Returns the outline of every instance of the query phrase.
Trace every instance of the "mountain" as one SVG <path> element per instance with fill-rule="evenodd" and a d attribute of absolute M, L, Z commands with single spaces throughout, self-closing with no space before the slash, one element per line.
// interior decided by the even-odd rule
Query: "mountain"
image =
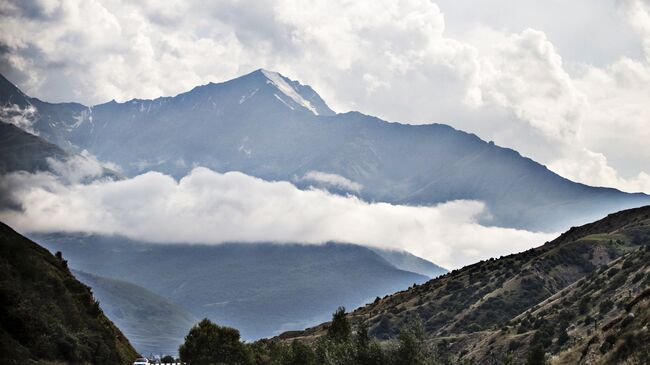
<path fill-rule="evenodd" d="M 95 162 L 91 161 L 83 155 L 68 152 L 57 146 L 12 124 L 0 122 L 0 176 L 12 172 L 23 171 L 32 173 L 41 172 L 49 172 L 60 176 L 62 171 L 56 170 L 56 163 L 65 163 L 76 159 L 77 164 L 81 167 L 81 165 L 91 166 L 96 172 L 96 178 L 110 178 L 114 179 L 122 177 L 117 172 L 102 166 Z"/>
<path fill-rule="evenodd" d="M 463 348 L 467 353 L 466 357 L 471 357 L 485 363 L 497 353 L 513 352 L 513 358 L 524 358 L 538 342 L 550 353 L 556 364 L 650 364 L 650 332 L 647 327 L 650 322 L 650 245 L 627 254 L 566 288 L 511 320 L 504 329 L 497 331 L 487 331 L 477 336 L 469 336 L 455 345 L 458 349 Z"/>
<path fill-rule="evenodd" d="M 90 107 L 75 103 L 52 104 L 27 96 L 3 77 L 0 81 L 0 105 L 14 105 L 13 110 L 35 110 L 28 124 L 43 138 L 71 151 L 87 150 L 101 159 L 119 164 L 128 176 L 151 170 L 163 171 L 179 178 L 197 164 L 222 172 L 234 170 L 269 180 L 289 180 L 301 187 L 328 183 L 307 177 L 314 172 L 339 175 L 353 182 L 356 188 L 346 192 L 357 195 L 366 200 L 403 204 L 432 204 L 457 199 L 473 199 L 485 202 L 490 212 L 482 223 L 533 230 L 555 231 L 592 220 L 609 212 L 649 204 L 650 197 L 643 194 L 627 194 L 614 189 L 592 187 L 572 182 L 512 150 L 486 142 L 475 136 L 442 124 L 410 125 L 391 123 L 356 112 L 335 114 L 313 89 L 274 72 L 259 70 L 223 83 L 202 85 L 173 97 L 162 97 L 151 100 L 134 99 L 123 103 L 111 102 Z"/>
<path fill-rule="evenodd" d="M 131 363 L 137 354 L 125 337 L 102 312 L 88 287 L 79 282 L 70 272 L 65 261 L 53 255 L 45 249 L 20 235 L 4 224 L 0 222 L 0 353 L 4 363 L 13 364 L 59 363 L 122 364 Z"/>
<path fill-rule="evenodd" d="M 48 163 L 48 158 L 52 158 L 58 160 L 63 160 L 69 158 L 70 154 L 55 145 L 50 143 L 11 124 L 4 123 L 0 123 L 0 175 L 11 172 L 18 171 L 36 172 L 37 171 L 50 171 L 52 167 Z"/>
<path fill-rule="evenodd" d="M 647 337 L 648 312 L 650 296 L 650 252 L 650 206 L 614 213 L 596 222 L 569 230 L 556 239 L 539 247 L 520 253 L 480 262 L 388 296 L 359 308 L 348 315 L 353 323 L 367 322 L 371 335 L 380 340 L 388 340 L 396 337 L 402 327 L 414 318 L 419 318 L 430 341 L 440 349 L 442 358 L 448 358 L 451 363 L 474 361 L 483 364 L 501 363 L 501 356 L 509 352 L 520 361 L 526 357 L 531 346 L 542 340 L 545 351 L 560 353 L 566 363 L 596 363 L 591 353 L 596 350 L 603 354 L 613 349 L 612 357 L 620 361 L 627 350 L 628 355 L 635 350 L 622 348 L 624 339 L 636 336 L 631 342 Z M 324 335 L 329 324 L 325 323 L 308 329 L 282 334 L 283 339 L 310 339 Z M 569 340 L 564 335 L 561 346 L 556 338 L 564 331 L 568 331 Z M 574 361 L 581 354 L 593 360 Z M 622 326 L 625 321 L 634 321 L 634 327 Z M 606 337 L 613 332 L 619 333 L 611 338 Z M 633 312 L 631 320 L 624 320 Z"/>
<path fill-rule="evenodd" d="M 198 320 L 185 310 L 144 288 L 128 282 L 99 276 L 80 271 L 73 271 L 74 275 L 82 282 L 92 288 L 94 296 L 99 302 L 100 306 L 107 317 L 120 328 L 139 353 L 146 355 L 153 354 L 169 354 L 177 356 L 178 348 L 182 343 L 189 330 Z"/>
<path fill-rule="evenodd" d="M 401 270 L 413 272 L 430 278 L 434 278 L 447 273 L 447 270 L 429 261 L 404 251 L 384 249 L 373 248 L 373 250 L 392 265 Z"/>
<path fill-rule="evenodd" d="M 239 328 L 246 339 L 272 336 L 286 330 L 303 328 L 326 320 L 330 313 L 340 305 L 355 307 L 373 300 L 377 297 L 426 281 L 429 277 L 397 269 L 371 249 L 355 245 L 341 244 L 310 245 L 267 243 L 250 244 L 236 243 L 209 246 L 182 244 L 150 244 L 113 236 L 95 236 L 60 234 L 38 235 L 33 238 L 52 251 L 61 251 L 74 269 L 129 282 L 142 287 L 186 310 L 197 318 L 207 317 L 219 323 Z"/>

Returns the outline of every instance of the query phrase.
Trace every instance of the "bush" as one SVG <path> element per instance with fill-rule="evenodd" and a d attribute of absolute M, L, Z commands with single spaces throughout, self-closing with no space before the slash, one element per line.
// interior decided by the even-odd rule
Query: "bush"
<path fill-rule="evenodd" d="M 185 342 L 180 346 L 179 351 L 181 361 L 193 364 L 252 364 L 252 357 L 249 350 L 240 340 L 240 335 L 238 330 L 231 328 L 218 326 L 206 318 L 193 327 L 185 338 Z"/>
<path fill-rule="evenodd" d="M 350 339 L 351 331 L 350 325 L 347 319 L 344 307 L 339 307 L 333 314 L 332 320 L 327 332 L 327 336 L 334 342 L 345 342 Z"/>

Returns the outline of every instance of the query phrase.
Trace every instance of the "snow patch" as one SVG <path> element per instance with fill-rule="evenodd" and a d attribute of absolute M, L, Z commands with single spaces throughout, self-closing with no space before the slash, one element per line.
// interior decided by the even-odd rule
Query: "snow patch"
<path fill-rule="evenodd" d="M 262 69 L 261 71 L 265 76 L 268 79 L 267 82 L 273 84 L 277 89 L 290 98 L 295 102 L 309 110 L 316 115 L 318 115 L 317 109 L 308 101 L 301 96 L 290 84 L 286 82 L 284 78 L 278 73 L 265 70 Z M 277 98 L 281 100 L 278 96 L 276 95 Z"/>
<path fill-rule="evenodd" d="M 288 107 L 292 110 L 294 110 L 294 107 L 289 104 L 285 101 L 279 96 L 276 94 L 274 94 L 275 97 Z"/>
<path fill-rule="evenodd" d="M 239 104 L 241 104 L 245 102 L 248 99 L 254 96 L 259 90 L 259 88 L 257 88 L 249 94 L 247 95 L 242 95 L 239 101 Z"/>

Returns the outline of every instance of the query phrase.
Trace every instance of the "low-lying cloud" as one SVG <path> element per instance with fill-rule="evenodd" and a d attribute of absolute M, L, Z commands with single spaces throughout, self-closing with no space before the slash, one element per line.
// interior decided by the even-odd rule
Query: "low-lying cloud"
<path fill-rule="evenodd" d="M 481 226 L 476 220 L 487 212 L 482 202 L 462 200 L 431 206 L 410 206 L 366 202 L 356 197 L 336 195 L 320 189 L 301 190 L 288 182 L 270 182 L 237 172 L 219 173 L 199 167 L 178 181 L 159 172 L 149 172 L 129 179 L 96 181 L 88 184 L 66 183 L 61 178 L 49 173 L 30 174 L 16 173 L 3 176 L 1 183 L 22 210 L 6 209 L 0 212 L 0 219 L 22 232 L 84 232 L 102 234 L 119 234 L 137 240 L 161 243 L 186 243 L 213 244 L 225 242 L 290 242 L 318 244 L 330 241 L 348 242 L 375 247 L 406 250 L 450 268 L 454 268 L 487 258 L 524 250 L 550 239 L 552 235 L 513 229 Z"/>
<path fill-rule="evenodd" d="M 363 185 L 337 174 L 318 171 L 309 171 L 302 177 L 294 179 L 297 181 L 302 181 L 309 182 L 324 186 L 348 191 L 353 192 L 360 192 L 363 187 Z"/>

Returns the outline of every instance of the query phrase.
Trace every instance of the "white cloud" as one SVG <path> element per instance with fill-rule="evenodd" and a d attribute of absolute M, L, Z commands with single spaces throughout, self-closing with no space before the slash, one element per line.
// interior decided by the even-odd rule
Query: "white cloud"
<path fill-rule="evenodd" d="M 587 183 L 650 192 L 647 180 L 650 151 L 646 144 L 650 137 L 650 89 L 650 6 L 647 0 L 604 1 L 597 4 L 584 0 L 572 2 L 495 1 L 497 5 L 477 7 L 474 2 L 440 0 L 441 7 L 427 0 L 331 1 L 259 1 L 252 5 L 246 2 L 223 0 L 207 3 L 196 1 L 146 1 L 130 3 L 117 0 L 66 0 L 45 2 L 7 1 L 0 3 L 0 70 L 31 94 L 53 101 L 77 100 L 88 103 L 177 94 L 198 84 L 229 79 L 263 66 L 312 85 L 338 111 L 354 109 L 390 120 L 412 123 L 444 122 L 523 152 L 568 177 Z"/>
<path fill-rule="evenodd" d="M 14 125 L 32 134 L 39 134 L 32 128 L 37 112 L 36 108 L 31 105 L 31 104 L 23 108 L 16 104 L 7 104 L 9 105 L 0 106 L 0 121 Z"/>
<path fill-rule="evenodd" d="M 363 188 L 362 184 L 355 182 L 340 175 L 332 173 L 328 173 L 319 171 L 309 171 L 302 177 L 296 178 L 295 181 L 308 181 L 314 182 L 318 184 L 332 187 L 354 192 L 359 192 Z"/>
<path fill-rule="evenodd" d="M 329 241 L 349 242 L 376 247 L 403 249 L 447 267 L 454 268 L 486 258 L 524 250 L 550 239 L 553 235 L 503 228 L 482 226 L 476 222 L 480 216 L 487 213 L 483 204 L 475 201 L 456 201 L 434 206 L 407 206 L 365 202 L 355 197 L 334 195 L 322 190 L 301 190 L 287 182 L 269 182 L 236 172 L 222 174 L 203 168 L 197 168 L 177 182 L 171 176 L 150 172 L 127 180 L 94 182 L 89 184 L 64 184 L 49 174 L 11 174 L 2 178 L 4 186 L 9 186 L 12 199 L 23 207 L 23 211 L 7 210 L 0 212 L 1 220 L 22 232 L 89 232 L 105 234 L 120 234 L 135 239 L 155 242 L 216 243 L 228 241 L 254 242 L 258 241 L 291 242 L 317 244 Z"/>

